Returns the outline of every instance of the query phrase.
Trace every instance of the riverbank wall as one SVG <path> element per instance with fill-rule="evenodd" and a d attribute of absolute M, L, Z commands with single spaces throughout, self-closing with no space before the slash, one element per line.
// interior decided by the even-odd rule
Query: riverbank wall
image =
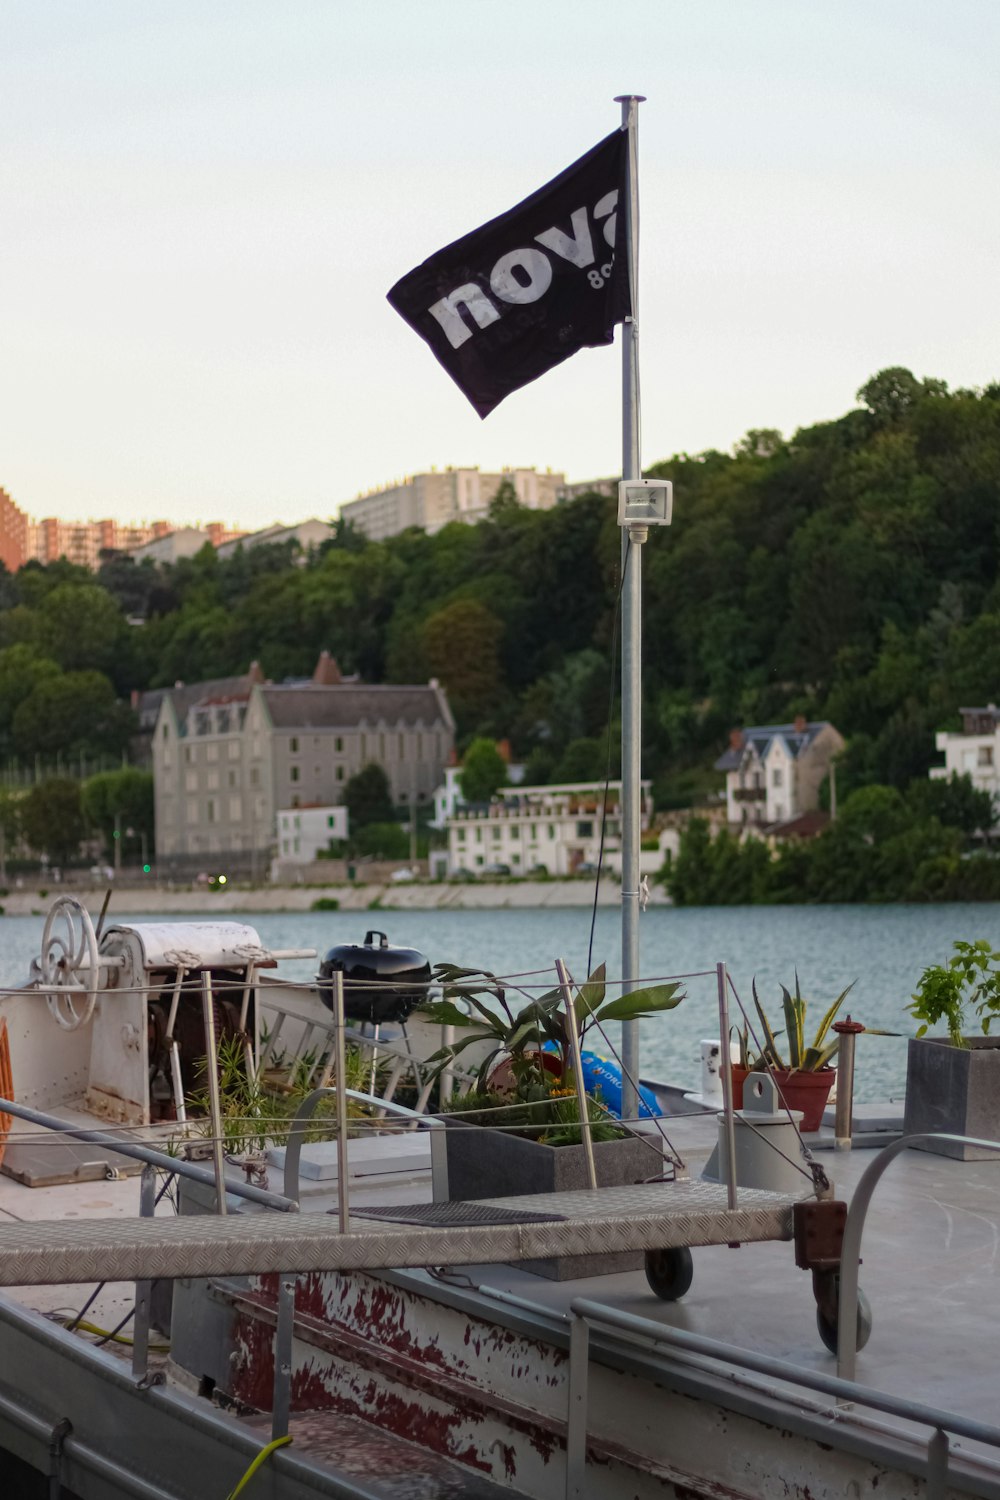
<path fill-rule="evenodd" d="M 111 919 L 134 913 L 162 915 L 196 914 L 201 918 L 237 912 L 309 912 L 318 901 L 337 902 L 337 909 L 348 911 L 397 910 L 459 910 L 589 908 L 595 899 L 593 883 L 578 879 L 565 881 L 432 882 L 291 886 L 228 887 L 217 889 L 141 884 L 112 887 Z M 4 915 L 45 915 L 58 895 L 72 895 L 92 911 L 100 910 L 108 887 L 79 888 L 55 884 L 42 888 L 9 889 L 0 902 Z M 620 905 L 620 890 L 613 880 L 600 881 L 597 904 L 606 907 Z M 667 897 L 659 887 L 651 887 L 649 905 L 668 905 Z"/>

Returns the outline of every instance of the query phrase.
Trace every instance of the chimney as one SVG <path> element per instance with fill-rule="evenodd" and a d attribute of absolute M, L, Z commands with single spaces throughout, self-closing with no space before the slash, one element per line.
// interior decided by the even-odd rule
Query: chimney
<path fill-rule="evenodd" d="M 341 683 L 342 677 L 338 664 L 328 651 L 324 649 L 320 654 L 312 678 L 314 685 L 329 686 Z"/>
<path fill-rule="evenodd" d="M 744 745 L 744 736 L 742 731 L 738 729 L 732 729 L 729 736 L 730 742 L 730 748 L 735 751 L 741 750 Z"/>
<path fill-rule="evenodd" d="M 509 740 L 505 738 L 496 742 L 496 748 L 499 754 L 506 764 L 510 764 L 511 754 L 511 749 Z"/>
<path fill-rule="evenodd" d="M 793 725 L 795 732 L 801 734 L 805 732 L 807 727 L 807 721 L 804 715 L 797 715 L 794 720 Z"/>
<path fill-rule="evenodd" d="M 247 675 L 248 679 L 251 684 L 263 684 L 265 680 L 259 661 L 253 660 L 250 665 Z"/>

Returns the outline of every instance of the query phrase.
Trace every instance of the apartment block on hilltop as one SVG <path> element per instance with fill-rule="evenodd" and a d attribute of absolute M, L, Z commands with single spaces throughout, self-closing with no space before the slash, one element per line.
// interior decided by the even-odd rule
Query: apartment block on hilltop
<path fill-rule="evenodd" d="M 430 801 L 454 750 L 454 721 L 440 685 L 386 686 L 342 681 L 331 656 L 323 652 L 311 682 L 275 685 L 262 682 L 256 675 L 164 690 L 159 707 L 152 742 L 157 848 L 161 866 L 196 860 L 262 872 L 275 843 L 278 810 L 341 804 L 346 782 L 367 764 L 379 764 L 386 773 L 395 803 Z"/>
<path fill-rule="evenodd" d="M 832 759 L 844 749 L 845 740 L 828 720 L 808 722 L 802 716 L 788 724 L 750 727 L 732 731 L 729 749 L 715 763 L 715 769 L 726 772 L 727 819 L 730 825 L 762 827 L 787 824 L 819 808 L 819 788 L 829 773 Z"/>
<path fill-rule="evenodd" d="M 398 483 L 369 493 L 341 505 L 340 516 L 372 540 L 382 540 L 415 526 L 431 534 L 453 521 L 476 522 L 486 517 L 491 502 L 502 485 L 506 482 L 513 487 L 519 503 L 530 509 L 548 509 L 557 505 L 566 475 L 549 471 L 541 473 L 532 468 L 506 469 L 498 473 L 485 473 L 476 468 L 449 468 L 416 474 Z"/>

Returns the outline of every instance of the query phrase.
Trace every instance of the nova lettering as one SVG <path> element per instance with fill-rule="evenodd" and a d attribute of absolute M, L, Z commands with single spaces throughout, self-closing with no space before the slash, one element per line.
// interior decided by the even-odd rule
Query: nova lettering
<path fill-rule="evenodd" d="M 549 290 L 553 276 L 552 255 L 582 270 L 594 267 L 595 255 L 592 231 L 587 210 L 581 207 L 570 215 L 570 234 L 554 226 L 533 237 L 542 250 L 533 246 L 515 249 L 500 257 L 489 275 L 490 290 L 499 303 L 514 306 L 537 302 Z M 486 327 L 501 319 L 502 311 L 476 282 L 467 282 L 427 308 L 444 332 L 452 348 L 458 349 L 478 330 Z M 602 196 L 593 209 L 593 218 L 601 226 L 603 240 L 614 249 L 618 192 L 616 188 Z M 603 286 L 613 270 L 611 261 L 588 271 L 588 282 L 595 290 Z"/>

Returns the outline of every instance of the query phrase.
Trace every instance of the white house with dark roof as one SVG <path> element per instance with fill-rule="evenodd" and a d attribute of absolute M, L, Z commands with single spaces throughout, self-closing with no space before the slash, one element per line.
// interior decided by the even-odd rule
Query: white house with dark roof
<path fill-rule="evenodd" d="M 243 679 L 166 690 L 161 701 L 152 743 L 157 852 L 161 865 L 179 861 L 244 866 L 263 871 L 260 856 L 269 856 L 275 844 L 277 811 L 299 807 L 340 805 L 347 780 L 372 762 L 385 770 L 395 804 L 430 802 L 454 750 L 454 724 L 444 691 L 435 680 L 425 685 L 374 685 L 340 681 L 332 659 L 323 654 L 312 682 L 275 685 Z"/>
<path fill-rule="evenodd" d="M 844 749 L 844 739 L 829 721 L 811 721 L 801 717 L 788 724 L 750 727 L 732 731 L 728 750 L 715 762 L 715 769 L 726 772 L 727 821 L 732 825 L 763 827 L 787 823 L 818 808 L 820 786 L 829 773 L 832 759 Z"/>

